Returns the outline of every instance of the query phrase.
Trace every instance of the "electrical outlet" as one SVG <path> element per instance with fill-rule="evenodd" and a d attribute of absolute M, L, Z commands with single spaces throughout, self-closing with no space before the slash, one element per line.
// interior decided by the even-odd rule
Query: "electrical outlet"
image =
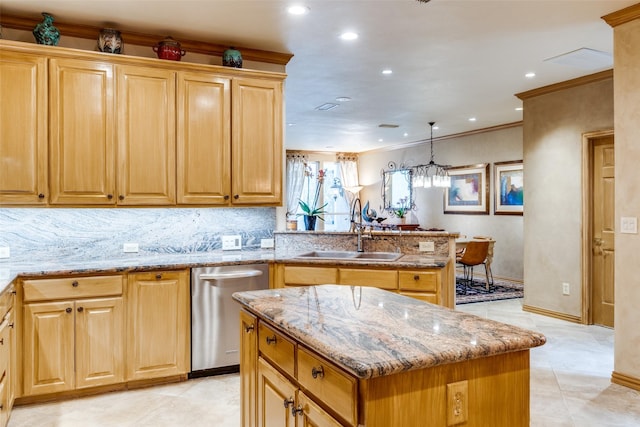
<path fill-rule="evenodd" d="M 10 256 L 10 247 L 8 246 L 3 246 L 1 247 L 0 248 L 0 258 L 9 258 Z"/>
<path fill-rule="evenodd" d="M 240 250 L 242 246 L 241 240 L 241 236 L 239 235 L 226 235 L 228 236 L 223 236 L 221 237 L 222 243 L 222 250 Z"/>
<path fill-rule="evenodd" d="M 566 282 L 563 282 L 562 285 L 562 291 L 563 295 L 570 295 L 570 284 Z"/>
<path fill-rule="evenodd" d="M 126 253 L 138 253 L 139 251 L 139 244 L 137 243 L 124 243 L 123 246 L 123 252 Z"/>
<path fill-rule="evenodd" d="M 432 241 L 428 241 L 430 242 L 419 242 L 419 251 L 424 252 L 434 252 L 435 250 L 435 243 Z"/>
<path fill-rule="evenodd" d="M 466 423 L 468 419 L 468 381 L 466 380 L 447 384 L 447 426 L 452 426 L 464 423 Z"/>
<path fill-rule="evenodd" d="M 274 239 L 261 239 L 261 248 L 274 248 Z"/>
<path fill-rule="evenodd" d="M 621 217 L 621 224 L 620 231 L 621 233 L 630 234 L 637 234 L 637 218 L 635 217 Z"/>

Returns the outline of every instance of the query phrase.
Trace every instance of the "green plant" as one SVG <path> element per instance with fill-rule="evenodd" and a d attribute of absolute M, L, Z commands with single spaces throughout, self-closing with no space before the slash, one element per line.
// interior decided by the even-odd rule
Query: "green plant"
<path fill-rule="evenodd" d="M 326 171 L 322 169 L 318 171 L 317 179 L 317 183 L 315 188 L 315 192 L 313 200 L 309 199 L 311 195 L 307 194 L 307 202 L 299 198 L 299 205 L 303 213 L 297 215 L 313 216 L 317 217 L 321 220 L 324 221 L 321 215 L 325 214 L 324 208 L 328 205 L 328 202 L 318 208 L 318 202 Z M 313 177 L 313 174 L 310 167 L 305 164 L 305 176 L 308 181 L 307 187 L 308 191 L 311 187 L 310 182 Z"/>
<path fill-rule="evenodd" d="M 317 216 L 320 220 L 324 221 L 324 220 L 321 215 L 325 214 L 324 208 L 329 204 L 327 203 L 326 203 L 320 207 L 314 208 L 313 209 L 306 203 L 302 200 L 299 200 L 299 205 L 304 214 L 301 215 L 313 216 Z"/>
<path fill-rule="evenodd" d="M 410 209 L 410 207 L 407 202 L 408 202 L 408 198 L 406 197 L 400 199 L 396 207 L 392 207 L 391 211 L 396 217 L 400 218 L 404 218 L 407 213 Z"/>

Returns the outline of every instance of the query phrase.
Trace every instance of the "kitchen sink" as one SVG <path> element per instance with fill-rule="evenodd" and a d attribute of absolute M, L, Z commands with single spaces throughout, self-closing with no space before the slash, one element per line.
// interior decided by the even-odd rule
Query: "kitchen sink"
<path fill-rule="evenodd" d="M 402 253 L 388 252 L 368 252 L 346 251 L 310 251 L 312 252 L 303 253 L 294 257 L 297 259 L 314 259 L 337 260 L 362 261 L 394 261 L 401 257 Z"/>

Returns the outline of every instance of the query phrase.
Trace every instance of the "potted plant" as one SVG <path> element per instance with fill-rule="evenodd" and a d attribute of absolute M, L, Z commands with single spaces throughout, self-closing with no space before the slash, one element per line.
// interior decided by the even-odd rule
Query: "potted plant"
<path fill-rule="evenodd" d="M 324 221 L 322 216 L 325 212 L 324 209 L 328 204 L 327 202 L 318 208 L 318 205 L 320 193 L 324 179 L 325 170 L 319 170 L 318 172 L 317 183 L 313 200 L 310 200 L 309 193 L 307 196 L 307 201 L 300 199 L 299 202 L 299 206 L 303 213 L 297 215 L 304 215 L 305 230 L 315 230 L 316 221 L 319 217 L 320 221 Z M 309 182 L 313 176 L 313 173 L 306 167 L 305 175 Z M 310 189 L 310 186 L 306 187 Z"/>
<path fill-rule="evenodd" d="M 400 219 L 401 222 L 403 222 L 407 219 L 405 219 L 406 215 L 410 209 L 410 207 L 407 202 L 407 198 L 404 198 L 400 199 L 396 206 L 391 208 L 391 211 L 393 215 Z"/>

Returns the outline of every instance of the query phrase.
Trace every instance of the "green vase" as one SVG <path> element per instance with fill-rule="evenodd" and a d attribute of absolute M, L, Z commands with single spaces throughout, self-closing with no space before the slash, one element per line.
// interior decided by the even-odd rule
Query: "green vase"
<path fill-rule="evenodd" d="M 224 51 L 222 59 L 223 66 L 233 67 L 238 68 L 242 68 L 242 56 L 240 52 L 233 47 L 231 47 Z"/>
<path fill-rule="evenodd" d="M 58 44 L 60 36 L 60 32 L 53 24 L 54 20 L 53 16 L 43 11 L 42 16 L 44 17 L 43 22 L 39 23 L 34 27 L 33 32 L 35 39 L 38 44 L 46 45 L 50 45 L 54 46 Z"/>

